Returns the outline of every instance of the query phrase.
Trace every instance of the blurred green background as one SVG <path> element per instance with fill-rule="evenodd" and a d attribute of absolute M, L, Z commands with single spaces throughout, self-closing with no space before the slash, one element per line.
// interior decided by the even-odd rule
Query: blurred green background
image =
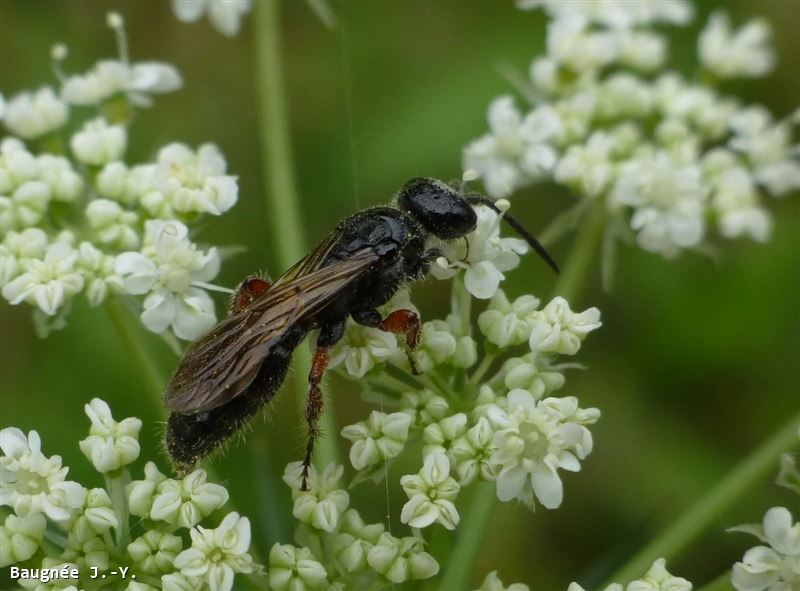
<path fill-rule="evenodd" d="M 604 327 L 589 338 L 578 360 L 589 369 L 570 373 L 564 392 L 604 412 L 594 430 L 595 450 L 579 475 L 565 475 L 566 500 L 560 510 L 530 512 L 508 503 L 498 509 L 474 571 L 476 586 L 488 571 L 498 569 L 503 580 L 526 582 L 533 589 L 565 589 L 571 580 L 594 584 L 673 519 L 798 409 L 800 342 L 798 239 L 800 203 L 796 195 L 769 203 L 776 223 L 770 243 L 720 242 L 719 261 L 689 253 L 672 262 L 628 246 L 620 249 L 614 294 L 602 293 L 596 266 L 574 307 L 600 306 Z M 517 11 L 511 2 L 388 1 L 331 3 L 340 25 L 334 32 L 326 29 L 303 1 L 283 4 L 284 58 L 295 166 L 308 245 L 325 236 L 339 218 L 368 205 L 386 202 L 407 178 L 424 175 L 450 179 L 460 175 L 460 147 L 486 130 L 485 109 L 492 97 L 512 91 L 497 67 L 513 67 L 523 73 L 544 44 L 545 16 Z M 114 37 L 105 24 L 105 11 L 118 10 L 126 19 L 132 59 L 170 61 L 183 72 L 184 90 L 156 99 L 155 108 L 140 112 L 131 130 L 128 162 L 145 161 L 167 142 L 217 142 L 240 181 L 240 203 L 226 215 L 205 224 L 198 240 L 217 245 L 240 244 L 248 250 L 225 264 L 218 283 L 231 286 L 257 268 L 280 273 L 265 211 L 256 106 L 253 22 L 249 17 L 240 35 L 228 40 L 206 22 L 185 25 L 174 18 L 167 1 L 1 1 L 0 6 L 0 86 L 5 96 L 51 81 L 49 50 L 55 41 L 68 44 L 67 71 L 83 72 L 98 59 L 116 56 Z M 40 430 L 46 454 L 60 453 L 76 479 L 101 483 L 76 446 L 89 426 L 81 406 L 95 395 L 108 400 L 117 418 L 136 415 L 144 420 L 142 457 L 163 460 L 158 445 L 163 415 L 146 393 L 104 311 L 77 305 L 66 329 L 40 341 L 33 335 L 28 306 L 11 307 L 2 302 L 0 408 L 2 424 Z M 277 517 L 291 513 L 287 490 L 276 477 L 286 462 L 299 458 L 304 441 L 299 402 L 288 384 L 251 435 L 274 450 L 269 467 L 244 444 L 234 445 L 214 463 L 241 511 L 253 517 L 262 551 L 278 537 L 289 540 Z M 772 23 L 780 64 L 768 78 L 724 87 L 744 100 L 763 103 L 780 117 L 797 107 L 800 85 L 794 60 L 800 53 L 797 28 L 800 4 L 790 1 L 701 3 L 695 25 L 670 36 L 675 66 L 689 72 L 695 61 L 695 39 L 709 11 L 722 4 L 733 12 L 735 23 L 758 14 Z M 784 490 L 764 481 L 669 567 L 700 585 L 737 561 L 755 539 L 722 532 L 728 526 L 760 520 L 767 507 L 797 502 Z M 544 184 L 514 195 L 515 213 L 536 231 L 572 202 L 563 190 Z M 549 295 L 554 281 L 540 261 L 529 256 L 507 282 L 507 292 Z M 335 421 L 340 427 L 366 416 L 369 407 L 358 399 L 354 383 L 329 379 L 326 392 L 335 400 Z M 442 316 L 448 306 L 447 296 L 428 281 L 414 288 L 426 318 Z M 353 491 L 353 504 L 374 521 L 382 519 L 387 508 L 370 483 Z M 159 338 L 142 330 L 139 335 L 157 357 L 166 378 L 176 360 Z M 402 492 L 395 477 L 389 483 L 397 532 Z M 562 261 L 572 238 L 567 236 L 552 251 Z"/>

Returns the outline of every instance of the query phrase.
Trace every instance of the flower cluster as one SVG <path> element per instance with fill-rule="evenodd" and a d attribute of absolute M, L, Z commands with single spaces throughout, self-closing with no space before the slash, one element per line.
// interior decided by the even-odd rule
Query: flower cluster
<path fill-rule="evenodd" d="M 184 22 L 194 22 L 199 20 L 207 13 L 211 24 L 222 34 L 229 37 L 235 36 L 240 31 L 241 20 L 252 8 L 250 0 L 172 0 L 172 6 L 175 17 Z"/>
<path fill-rule="evenodd" d="M 122 581 L 122 586 L 131 591 L 193 589 L 232 590 L 237 573 L 254 573 L 260 570 L 249 553 L 251 534 L 249 520 L 235 512 L 227 513 L 216 528 L 203 527 L 199 523 L 227 503 L 228 493 L 224 487 L 208 482 L 205 471 L 197 470 L 180 480 L 167 479 L 151 461 L 145 466 L 145 479 L 131 482 L 128 467 L 139 455 L 138 435 L 142 422 L 135 417 L 116 422 L 107 403 L 96 398 L 84 407 L 91 422 L 90 435 L 80 443 L 81 450 L 106 480 L 106 488 L 90 488 L 66 479 L 69 469 L 62 466 L 61 456 L 44 456 L 38 432 L 32 430 L 27 436 L 17 428 L 9 427 L 0 431 L 0 504 L 12 508 L 0 528 L 0 567 L 17 566 L 22 574 L 19 582 L 24 588 L 45 589 L 47 569 L 78 568 L 79 578 L 63 582 L 91 589 L 91 568 L 129 572 L 136 576 Z"/>
<path fill-rule="evenodd" d="M 790 511 L 784 507 L 772 507 L 766 513 L 760 523 L 741 525 L 727 530 L 733 532 L 743 532 L 754 536 L 763 543 L 746 551 L 741 561 L 734 564 L 732 571 L 731 584 L 739 591 L 776 591 L 784 589 L 797 589 L 800 585 L 800 523 L 796 522 Z M 775 483 L 800 496 L 800 473 L 793 455 L 787 453 L 781 456 L 780 470 Z M 800 426 L 797 434 L 800 436 Z"/>
<path fill-rule="evenodd" d="M 270 552 L 268 573 L 270 589 L 277 591 L 320 589 L 344 590 L 354 588 L 378 588 L 411 580 L 426 579 L 436 575 L 440 569 L 437 561 L 424 550 L 424 540 L 417 536 L 397 537 L 388 532 L 382 523 L 366 524 L 356 509 L 349 507 L 350 501 L 348 492 L 339 486 L 344 466 L 330 465 L 320 474 L 312 467 L 309 474 L 307 490 L 301 490 L 301 462 L 288 464 L 283 479 L 292 490 L 293 514 L 299 524 L 295 535 L 298 545 L 274 545 Z"/>
<path fill-rule="evenodd" d="M 604 210 L 608 240 L 634 235 L 641 248 L 669 257 L 704 244 L 712 226 L 725 238 L 747 237 L 760 242 L 768 239 L 772 223 L 763 196 L 781 196 L 800 189 L 800 162 L 795 130 L 797 117 L 775 118 L 761 105 L 747 105 L 719 91 L 720 83 L 727 78 L 765 76 L 775 64 L 768 24 L 757 19 L 734 31 L 726 12 L 714 12 L 698 40 L 699 70 L 693 79 L 667 69 L 668 49 L 666 38 L 654 28 L 659 24 L 686 25 L 693 17 L 692 5 L 682 0 L 651 2 L 564 2 L 557 0 L 519 0 L 522 9 L 541 8 L 548 14 L 547 53 L 533 60 L 523 91 L 533 106 L 521 111 L 510 96 L 497 97 L 488 108 L 489 133 L 469 143 L 463 150 L 463 167 L 480 177 L 489 195 L 505 198 L 522 187 L 547 180 L 569 187 L 579 199 L 573 224 L 591 208 Z"/>
<path fill-rule="evenodd" d="M 640 579 L 635 580 L 629 583 L 623 588 L 623 584 L 613 583 L 607 586 L 604 591 L 646 591 L 691 591 L 693 587 L 691 582 L 681 577 L 677 577 L 669 573 L 666 568 L 666 560 L 662 558 L 658 558 L 651 566 L 647 573 Z M 574 582 L 569 585 L 568 591 L 584 591 L 584 588 Z"/>
<path fill-rule="evenodd" d="M 347 376 L 361 378 L 365 398 L 388 397 L 395 412 L 372 411 L 366 420 L 344 427 L 341 435 L 351 441 L 350 462 L 358 472 L 355 482 L 381 477 L 385 463 L 400 455 L 411 441 L 420 441 L 420 471 L 402 476 L 400 482 L 409 499 L 401 511 L 401 521 L 418 530 L 438 523 L 448 529 L 455 529 L 460 519 L 456 503 L 461 488 L 479 480 L 495 482 L 498 498 L 503 501 L 515 499 L 532 508 L 537 502 L 550 509 L 562 504 L 563 491 L 560 471 L 579 471 L 581 461 L 592 451 L 592 437 L 588 427 L 600 417 L 598 409 L 580 407 L 576 397 L 554 395 L 565 383 L 563 371 L 568 367 L 557 358 L 576 354 L 587 334 L 601 325 L 599 312 L 595 307 L 576 314 L 565 299 L 557 297 L 542 307 L 538 299 L 527 294 L 511 301 L 500 286 L 505 271 L 519 264 L 519 255 L 527 249 L 523 241 L 498 237 L 499 214 L 479 207 L 477 230 L 468 237 L 469 245 L 442 244 L 445 255 L 460 262 L 439 266 L 440 275 L 452 279 L 453 309 L 446 319 L 429 321 L 423 324 L 420 346 L 412 355 L 420 376 L 411 377 L 403 339 L 351 323 L 342 341 L 334 348 L 331 359 Z M 472 296 L 490 299 L 486 308 L 477 316 L 477 331 L 473 330 L 471 315 Z M 384 313 L 397 308 L 413 308 L 402 293 L 386 306 Z"/>
<path fill-rule="evenodd" d="M 783 507 L 773 507 L 767 511 L 761 524 L 732 528 L 737 531 L 744 531 L 754 535 L 764 544 L 748 549 L 741 561 L 733 565 L 732 584 L 739 591 L 771 591 L 779 589 L 793 589 L 800 585 L 800 523 L 795 522 L 789 510 Z"/>
<path fill-rule="evenodd" d="M 228 174 L 225 159 L 215 145 L 205 143 L 196 150 L 177 142 L 159 149 L 155 161 L 135 164 L 125 161 L 133 109 L 152 105 L 152 95 L 175 91 L 182 86 L 181 76 L 172 65 L 156 62 L 130 63 L 121 16 L 111 12 L 108 22 L 118 37 L 119 60 L 101 60 L 86 73 L 67 76 L 60 67 L 67 51 L 61 45 L 53 50 L 59 89 L 48 86 L 11 96 L 2 112 L 2 123 L 11 135 L 0 141 L 0 286 L 4 298 L 12 304 L 31 304 L 40 334 L 63 326 L 74 298 L 82 292 L 92 307 L 111 297 L 144 296 L 143 324 L 158 333 L 171 329 L 178 338 L 193 340 L 215 323 L 214 306 L 206 290 L 220 268 L 217 250 L 200 248 L 190 240 L 188 226 L 206 215 L 220 216 L 236 203 L 238 194 L 237 178 Z"/>

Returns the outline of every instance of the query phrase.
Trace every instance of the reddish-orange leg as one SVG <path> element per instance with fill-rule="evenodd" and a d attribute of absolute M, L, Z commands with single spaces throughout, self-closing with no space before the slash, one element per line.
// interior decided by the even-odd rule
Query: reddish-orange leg
<path fill-rule="evenodd" d="M 232 313 L 236 313 L 242 310 L 254 300 L 267 291 L 272 286 L 268 281 L 258 276 L 249 276 L 239 284 L 236 291 L 231 298 L 230 305 L 230 309 Z"/>
<path fill-rule="evenodd" d="M 329 362 L 329 348 L 318 346 L 315 352 L 309 374 L 309 389 L 306 402 L 305 416 L 308 426 L 308 439 L 302 472 L 301 491 L 308 491 L 308 476 L 316 439 L 320 436 L 319 421 L 323 408 L 324 402 L 320 386 L 322 378 Z"/>
<path fill-rule="evenodd" d="M 413 359 L 413 352 L 419 344 L 421 336 L 421 327 L 419 318 L 415 311 L 404 309 L 399 309 L 390 313 L 386 318 L 382 319 L 376 310 L 368 310 L 352 315 L 356 322 L 396 334 L 404 334 L 406 338 L 406 350 L 413 374 L 420 374 Z"/>

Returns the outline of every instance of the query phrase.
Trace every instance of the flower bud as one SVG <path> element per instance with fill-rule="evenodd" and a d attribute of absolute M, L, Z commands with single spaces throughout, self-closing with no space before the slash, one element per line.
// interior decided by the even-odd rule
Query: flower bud
<path fill-rule="evenodd" d="M 118 423 L 113 418 L 108 404 L 99 398 L 94 398 L 89 404 L 85 405 L 85 411 L 91 422 L 90 435 L 79 443 L 81 450 L 99 472 L 108 473 L 132 462 L 139 456 L 140 450 L 138 435 L 142 425 L 141 419 L 135 418 L 127 418 Z"/>

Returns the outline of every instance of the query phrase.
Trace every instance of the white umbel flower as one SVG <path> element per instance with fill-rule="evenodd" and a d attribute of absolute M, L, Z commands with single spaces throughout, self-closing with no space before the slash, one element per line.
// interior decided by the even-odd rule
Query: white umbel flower
<path fill-rule="evenodd" d="M 550 143 L 560 132 L 561 124 L 555 112 L 550 107 L 540 107 L 523 117 L 510 96 L 500 96 L 492 102 L 488 110 L 490 133 L 470 143 L 463 151 L 463 165 L 465 170 L 472 169 L 482 178 L 488 194 L 494 197 L 506 197 L 516 189 L 531 183 L 540 178 L 555 165 L 557 153 Z"/>
<path fill-rule="evenodd" d="M 63 157 L 47 154 L 41 154 L 37 159 L 39 167 L 39 179 L 50 187 L 52 198 L 58 201 L 73 202 L 81 195 L 84 188 L 83 178 L 76 172 L 71 161 Z"/>
<path fill-rule="evenodd" d="M 224 157 L 214 144 L 204 144 L 195 152 L 184 144 L 174 143 L 166 146 L 159 151 L 154 176 L 154 185 L 166 198 L 174 211 L 181 213 L 209 213 L 213 215 L 220 215 L 229 209 L 236 203 L 238 196 L 238 187 L 236 177 L 225 174 L 227 167 Z"/>
<path fill-rule="evenodd" d="M 83 503 L 86 491 L 78 482 L 64 481 L 68 471 L 68 467 L 62 467 L 61 456 L 45 457 L 41 451 L 41 441 L 37 431 L 30 431 L 27 438 L 22 431 L 16 428 L 7 428 L 0 431 L 0 448 L 2 452 L 0 459 L 0 505 L 11 506 L 17 515 L 22 516 L 38 513 L 43 513 L 55 521 L 68 520 Z"/>
<path fill-rule="evenodd" d="M 70 520 L 61 524 L 69 531 L 71 537 L 77 541 L 83 543 L 99 535 L 103 535 L 111 529 L 119 527 L 119 520 L 112 506 L 111 499 L 104 488 L 95 488 L 87 491 L 86 498 L 82 507 L 78 509 Z"/>
<path fill-rule="evenodd" d="M 13 306 L 24 301 L 35 306 L 49 316 L 54 316 L 70 297 L 81 291 L 84 285 L 84 279 L 76 267 L 78 252 L 65 242 L 57 242 L 48 246 L 43 259 L 28 259 L 23 265 L 24 271 L 18 276 L 3 287 L 2 294 Z"/>
<path fill-rule="evenodd" d="M 554 176 L 555 180 L 575 188 L 580 192 L 589 197 L 596 197 L 605 191 L 613 180 L 615 167 L 611 156 L 611 152 L 614 146 L 614 140 L 604 132 L 595 132 L 589 138 L 585 145 L 576 144 L 569 147 L 555 169 Z"/>
<path fill-rule="evenodd" d="M 320 475 L 312 464 L 309 470 L 306 492 L 301 490 L 303 466 L 301 462 L 294 462 L 287 465 L 283 478 L 292 490 L 292 496 L 294 501 L 293 516 L 301 522 L 323 531 L 332 532 L 337 528 L 340 517 L 347 509 L 349 502 L 349 493 L 337 486 L 343 474 L 344 466 L 330 463 Z"/>
<path fill-rule="evenodd" d="M 800 523 L 794 522 L 791 513 L 785 507 L 773 507 L 766 512 L 762 524 L 744 530 L 757 536 L 765 544 L 749 549 L 741 561 L 733 565 L 732 584 L 739 591 L 784 591 L 793 590 L 800 586 Z"/>
<path fill-rule="evenodd" d="M 173 12 L 179 20 L 186 22 L 194 22 L 198 20 L 207 12 L 212 25 L 225 36 L 231 37 L 236 35 L 240 30 L 241 20 L 251 9 L 251 0 L 172 0 Z"/>
<path fill-rule="evenodd" d="M 190 548 L 181 552 L 175 559 L 174 565 L 184 576 L 200 578 L 211 591 L 230 591 L 233 587 L 234 576 L 238 573 L 252 573 L 254 568 L 252 558 L 248 552 L 251 538 L 250 523 L 248 519 L 235 512 L 228 514 L 217 528 L 211 529 L 198 526 L 190 530 L 192 544 Z"/>
<path fill-rule="evenodd" d="M 401 360 L 406 354 L 399 345 L 395 335 L 375 328 L 362 326 L 348 319 L 343 338 L 332 349 L 329 362 L 329 369 L 342 365 L 347 374 L 353 377 L 359 378 L 364 376 L 377 365 L 392 360 Z"/>
<path fill-rule="evenodd" d="M 532 352 L 521 357 L 508 359 L 502 369 L 504 384 L 509 390 L 520 388 L 529 391 L 537 401 L 561 388 L 565 382 L 565 378 L 557 366 L 553 366 L 551 355 Z"/>
<path fill-rule="evenodd" d="M 269 581 L 270 589 L 277 591 L 305 591 L 309 589 L 318 589 L 327 588 L 328 584 L 326 571 L 322 564 L 315 560 L 310 550 L 304 547 L 299 548 L 290 544 L 284 545 L 276 543 L 269 552 Z"/>
<path fill-rule="evenodd" d="M 455 462 L 455 469 L 459 479 L 459 484 L 463 487 L 478 479 L 489 481 L 495 480 L 496 474 L 490 460 L 494 450 L 493 446 L 494 432 L 487 418 L 481 417 L 464 435 L 453 442 L 449 451 Z"/>
<path fill-rule="evenodd" d="M 402 450 L 408 437 L 408 433 L 412 417 L 402 412 L 387 414 L 373 410 L 367 420 L 343 428 L 341 435 L 353 443 L 349 456 L 354 469 L 359 470 L 397 456 Z"/>
<path fill-rule="evenodd" d="M 126 549 L 138 569 L 145 573 L 153 575 L 159 575 L 168 573 L 174 569 L 174 563 L 176 556 L 182 551 L 182 541 L 180 537 L 169 533 L 157 530 L 149 530 L 129 544 Z"/>
<path fill-rule="evenodd" d="M 476 229 L 466 237 L 467 245 L 462 240 L 438 245 L 449 262 L 448 268 L 442 268 L 437 264 L 431 266 L 431 274 L 440 279 L 448 279 L 457 274 L 460 269 L 464 269 L 464 284 L 470 294 L 479 299 L 489 299 L 494 296 L 501 282 L 505 277 L 504 272 L 516 268 L 519 264 L 519 256 L 529 251 L 527 244 L 523 239 L 513 238 L 500 238 L 499 231 L 501 220 L 500 215 L 487 207 L 476 207 L 477 221 Z"/>
<path fill-rule="evenodd" d="M 693 586 L 691 582 L 683 578 L 672 575 L 666 568 L 666 562 L 664 558 L 660 558 L 655 560 L 646 574 L 640 579 L 635 580 L 631 582 L 625 587 L 626 591 L 691 591 Z M 618 583 L 612 583 L 606 587 L 604 591 L 623 591 L 623 586 Z M 585 591 L 583 587 L 576 582 L 572 582 L 568 587 L 568 591 Z"/>
<path fill-rule="evenodd" d="M 505 586 L 497 574 L 497 571 L 491 571 L 485 578 L 481 585 L 476 591 L 531 591 L 527 585 L 520 583 L 515 583 L 508 586 Z"/>
<path fill-rule="evenodd" d="M 180 480 L 166 479 L 151 467 L 149 475 L 146 468 L 146 480 L 133 483 L 129 493 L 131 497 L 131 510 L 142 516 L 187 528 L 197 525 L 201 520 L 226 503 L 229 497 L 227 490 L 221 485 L 209 482 L 205 470 L 199 469 L 192 472 Z M 148 498 L 147 492 L 152 490 Z"/>
<path fill-rule="evenodd" d="M 420 427 L 424 427 L 443 418 L 449 409 L 449 405 L 446 399 L 429 389 L 423 389 L 404 393 L 401 398 L 402 400 L 403 411 L 412 416 L 414 420 L 414 425 Z"/>
<path fill-rule="evenodd" d="M 36 139 L 60 128 L 66 124 L 69 113 L 68 107 L 55 93 L 51 87 L 43 87 L 34 93 L 24 92 L 14 96 L 4 105 L 2 120 L 6 128 L 12 133 L 23 139 Z"/>
<path fill-rule="evenodd" d="M 551 22 L 547 31 L 547 45 L 548 55 L 558 63 L 567 67 L 576 72 L 593 71 L 606 65 L 617 59 L 619 52 L 619 46 L 616 35 L 607 31 L 594 31 L 589 29 L 589 21 L 585 16 L 574 13 L 570 15 Z"/>
<path fill-rule="evenodd" d="M 39 224 L 45 217 L 52 195 L 50 187 L 45 183 L 38 180 L 31 180 L 23 183 L 18 186 L 7 196 L 0 195 L 0 236 L 11 230 L 19 230 Z"/>
<path fill-rule="evenodd" d="M 638 231 L 637 241 L 645 250 L 658 252 L 667 257 L 673 257 L 683 249 L 699 245 L 704 235 L 705 227 L 703 216 L 703 207 L 709 190 L 702 182 L 701 171 L 697 165 L 678 162 L 665 152 L 658 152 L 654 154 L 631 160 L 622 165 L 611 195 L 612 204 L 621 204 L 633 207 L 634 211 L 630 224 L 632 229 Z"/>
<path fill-rule="evenodd" d="M 502 502 L 516 498 L 533 507 L 534 495 L 544 507 L 551 509 L 559 507 L 563 499 L 563 486 L 557 470 L 580 471 L 580 459 L 584 458 L 592 451 L 592 437 L 585 425 L 594 423 L 599 417 L 598 409 L 580 409 L 574 397 L 545 399 L 537 403 L 529 392 L 522 390 L 512 390 L 507 397 L 507 410 L 496 404 L 488 408 L 487 415 L 495 431 L 494 445 L 496 449 L 490 460 L 497 468 L 497 496 Z"/>
<path fill-rule="evenodd" d="M 139 456 L 140 448 L 138 437 L 142 424 L 140 419 L 133 417 L 126 418 L 119 422 L 114 420 L 110 408 L 106 402 L 98 398 L 93 398 L 90 403 L 84 406 L 85 411 L 91 422 L 90 433 L 88 437 L 80 442 L 80 449 L 98 471 L 102 473 L 107 473 L 120 468 L 132 462 Z"/>
<path fill-rule="evenodd" d="M 656 2 L 649 0 L 605 0 L 601 2 L 565 2 L 561 0 L 517 0 L 517 5 L 520 9 L 527 10 L 541 8 L 553 19 L 559 19 L 579 17 L 586 19 L 590 22 L 607 28 L 624 30 L 635 27 L 664 23 L 683 25 L 691 21 L 693 14 L 692 4 L 686 0 L 660 0 Z"/>
<path fill-rule="evenodd" d="M 100 117 L 86 122 L 82 128 L 71 137 L 70 146 L 78 161 L 89 165 L 98 166 L 120 159 L 125 150 L 127 143 L 127 133 L 125 127 L 121 125 L 111 125 L 104 118 Z"/>
<path fill-rule="evenodd" d="M 748 236 L 754 240 L 765 243 L 769 237 L 772 225 L 772 219 L 768 211 L 758 204 L 755 187 L 751 174 L 743 168 L 736 166 L 728 169 L 719 174 L 712 182 L 712 191 L 711 200 L 714 210 L 719 217 L 718 221 L 720 233 L 726 237 L 732 238 L 742 236 Z"/>
<path fill-rule="evenodd" d="M 368 564 L 392 583 L 399 584 L 411 579 L 425 579 L 435 576 L 439 570 L 439 565 L 433 557 L 422 549 L 424 543 L 421 538 L 413 537 L 396 538 L 388 532 L 384 532 L 373 547 L 369 551 L 367 557 Z"/>
<path fill-rule="evenodd" d="M 438 452 L 429 454 L 425 458 L 423 468 L 415 475 L 406 475 L 401 478 L 400 482 L 409 499 L 403 507 L 401 514 L 401 522 L 406 523 L 413 528 L 423 528 L 438 522 L 449 530 L 454 530 L 459 523 L 460 517 L 453 502 L 457 496 L 460 489 L 459 485 L 450 475 L 450 461 L 444 453 Z"/>
<path fill-rule="evenodd" d="M 39 174 L 39 165 L 36 157 L 27 150 L 23 142 L 16 138 L 6 137 L 0 143 L 0 194 L 8 194 L 16 188 L 27 181 L 36 180 Z"/>
<path fill-rule="evenodd" d="M 29 559 L 35 554 L 42 542 L 46 526 L 46 520 L 44 515 L 40 513 L 35 513 L 22 517 L 11 515 L 6 516 L 4 524 L 0 528 L 0 568 L 4 568 L 12 564 L 19 563 Z"/>
<path fill-rule="evenodd" d="M 162 94 L 178 90 L 182 85 L 181 76 L 174 66 L 160 62 L 142 62 L 131 65 L 119 60 L 101 60 L 90 70 L 84 74 L 69 77 L 63 84 L 62 95 L 66 102 L 77 105 L 97 105 L 119 93 L 124 93 L 132 103 L 138 106 L 145 107 L 152 105 L 151 94 Z"/>
<path fill-rule="evenodd" d="M 381 523 L 366 525 L 356 510 L 350 509 L 344 514 L 340 531 L 333 542 L 333 552 L 347 573 L 359 572 L 367 568 L 367 555 L 370 549 L 377 543 L 380 536 L 385 531 L 385 527 Z"/>
<path fill-rule="evenodd" d="M 123 292 L 122 279 L 114 272 L 115 257 L 104 253 L 89 242 L 82 242 L 78 249 L 79 255 L 78 264 L 84 277 L 86 297 L 91 306 L 97 306 L 105 301 L 110 293 L 119 293 Z"/>
<path fill-rule="evenodd" d="M 210 297 L 204 290 L 193 286 L 194 281 L 204 283 L 214 278 L 219 270 L 220 261 L 216 249 L 212 248 L 206 253 L 201 252 L 188 240 L 188 228 L 179 221 L 150 220 L 145 225 L 145 245 L 142 252 L 125 252 L 116 258 L 116 271 L 123 279 L 126 292 L 136 295 L 147 293 L 141 318 L 146 327 L 154 332 L 162 332 L 171 326 L 177 336 L 189 340 L 194 340 L 211 328 L 216 320 L 213 303 Z"/>
<path fill-rule="evenodd" d="M 711 16 L 698 41 L 699 56 L 703 65 L 720 78 L 741 77 L 758 77 L 766 75 L 772 70 L 775 60 L 774 52 L 770 46 L 771 32 L 768 22 L 758 19 L 751 20 L 739 30 L 734 32 L 731 27 L 729 16 L 725 11 L 716 11 Z"/>
<path fill-rule="evenodd" d="M 735 135 L 729 140 L 730 148 L 746 157 L 754 170 L 754 176 L 758 184 L 764 186 L 772 195 L 780 196 L 800 188 L 800 157 L 798 157 L 797 147 L 792 145 L 792 126 L 788 121 L 774 122 L 771 115 L 766 109 L 759 107 L 751 107 L 740 111 L 730 119 L 730 126 Z"/>
<path fill-rule="evenodd" d="M 127 485 L 126 490 L 128 504 L 131 514 L 141 517 L 149 518 L 150 512 L 156 492 L 157 486 L 168 478 L 159 471 L 155 463 L 150 461 L 146 463 L 144 470 L 145 476 L 144 480 L 136 480 Z"/>
<path fill-rule="evenodd" d="M 130 250 L 138 247 L 140 240 L 136 227 L 139 217 L 135 212 L 126 210 L 118 203 L 109 199 L 93 199 L 86 207 L 85 214 L 87 221 L 101 244 L 111 245 L 122 250 Z"/>
<path fill-rule="evenodd" d="M 478 325 L 481 331 L 489 341 L 502 348 L 523 343 L 529 338 L 531 329 L 530 316 L 538 308 L 539 300 L 531 295 L 522 295 L 512 302 L 509 301 L 502 289 L 499 289 L 492 299 L 487 309 L 478 316 Z"/>
<path fill-rule="evenodd" d="M 529 341 L 531 351 L 572 355 L 577 354 L 581 343 L 588 333 L 601 327 L 600 312 L 597 308 L 593 307 L 577 314 L 570 310 L 569 304 L 564 298 L 557 296 L 540 311 L 533 312 L 530 319 L 532 325 Z"/>

